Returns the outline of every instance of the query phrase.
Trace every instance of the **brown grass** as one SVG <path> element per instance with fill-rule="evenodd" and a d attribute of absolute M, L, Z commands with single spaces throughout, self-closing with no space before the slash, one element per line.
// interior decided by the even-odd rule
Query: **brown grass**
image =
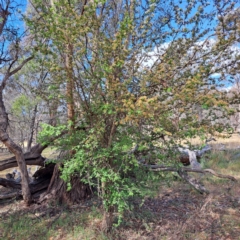
<path fill-rule="evenodd" d="M 73 206 L 69 208 L 63 206 L 53 205 L 43 206 L 33 205 L 29 208 L 24 208 L 22 201 L 0 201 L 0 239 L 6 239 L 62 240 L 92 239 L 101 240 L 107 239 L 128 240 L 180 240 L 195 239 L 204 240 L 208 239 L 217 240 L 240 240 L 240 186 L 239 181 L 234 184 L 228 180 L 216 178 L 208 175 L 197 176 L 212 193 L 208 195 L 199 194 L 186 183 L 178 179 L 172 180 L 170 186 L 164 182 L 159 182 L 158 190 L 151 195 L 145 197 L 144 203 L 136 197 L 129 200 L 133 207 L 131 211 L 126 212 L 122 224 L 118 227 L 113 229 L 112 234 L 104 234 L 101 230 L 102 207 L 100 200 L 95 197 L 78 205 Z M 210 154 L 202 159 L 202 164 L 204 168 L 211 168 L 220 173 L 232 175 L 240 181 L 240 150 L 230 150 L 234 144 L 238 145 L 237 137 L 235 135 L 234 142 L 230 139 L 225 140 L 229 146 L 229 150 L 225 151 L 214 151 Z"/>
<path fill-rule="evenodd" d="M 57 206 L 32 206 L 28 209 L 24 208 L 21 202 L 18 202 L 6 205 L 2 204 L 2 209 L 0 227 L 0 239 L 29 239 L 42 240 L 46 239 L 63 240 L 67 240 L 71 239 L 76 240 L 93 239 L 100 240 L 107 239 L 140 240 L 144 239 L 148 240 L 167 239 L 177 240 L 194 239 L 204 240 L 208 239 L 223 240 L 228 239 L 235 240 L 239 239 L 240 233 L 240 190 L 239 185 L 234 185 L 229 190 L 229 181 L 223 181 L 220 183 L 211 184 L 211 189 L 212 193 L 209 195 L 201 195 L 183 182 L 175 181 L 170 188 L 163 184 L 155 197 L 146 197 L 143 205 L 140 199 L 134 198 L 130 201 L 133 206 L 132 212 L 126 212 L 123 223 L 110 234 L 104 234 L 101 230 L 102 207 L 98 199 L 94 198 L 83 203 L 69 208 Z"/>
<path fill-rule="evenodd" d="M 240 135 L 238 134 L 234 134 L 230 137 L 226 136 L 228 135 L 223 135 L 218 137 L 214 137 L 216 141 L 213 141 L 209 143 L 214 146 L 215 145 L 224 144 L 228 147 L 233 147 L 231 148 L 240 147 Z M 199 138 L 192 138 L 194 139 L 189 139 L 190 143 L 194 145 L 200 145 L 205 143 Z"/>

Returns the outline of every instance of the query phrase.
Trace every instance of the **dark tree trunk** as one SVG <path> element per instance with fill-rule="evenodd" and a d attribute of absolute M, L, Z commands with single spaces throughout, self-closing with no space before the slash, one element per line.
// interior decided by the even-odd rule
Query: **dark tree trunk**
<path fill-rule="evenodd" d="M 61 173 L 59 169 L 59 165 L 55 165 L 54 163 L 49 163 L 51 164 L 46 164 L 46 166 L 36 171 L 33 175 L 33 180 L 29 185 L 31 193 L 35 195 L 32 196 L 38 196 L 39 198 L 38 202 L 41 203 L 47 201 L 55 201 L 60 203 L 64 203 L 69 205 L 73 204 L 78 203 L 92 195 L 92 192 L 89 185 L 81 183 L 81 178 L 77 175 L 72 177 L 71 182 L 72 189 L 69 191 L 67 191 L 67 185 L 60 177 Z M 14 180 L 10 180 L 2 178 L 0 178 L 0 185 L 9 188 L 18 190 L 22 189 L 21 183 Z M 5 195 L 0 196 L 0 199 L 4 199 L 8 197 L 14 197 L 23 195 L 21 191 L 16 191 L 15 193 L 11 194 L 8 193 Z M 44 192 L 39 196 L 39 192 L 44 190 Z"/>
<path fill-rule="evenodd" d="M 65 203 L 70 205 L 72 204 L 79 203 L 83 200 L 90 197 L 92 193 L 91 189 L 90 189 L 89 185 L 82 183 L 81 180 L 80 176 L 73 176 L 71 180 L 71 190 L 67 191 L 67 185 L 60 177 L 61 173 L 59 169 L 59 165 L 56 165 L 52 176 L 50 184 L 49 184 L 47 192 L 43 194 L 40 198 L 39 202 L 42 202 L 50 200 L 54 200 L 59 202 L 60 203 Z"/>

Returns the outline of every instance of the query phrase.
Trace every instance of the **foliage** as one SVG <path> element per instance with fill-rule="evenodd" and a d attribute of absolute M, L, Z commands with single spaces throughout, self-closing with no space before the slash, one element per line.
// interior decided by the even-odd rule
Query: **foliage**
<path fill-rule="evenodd" d="M 36 102 L 31 100 L 30 98 L 25 95 L 21 94 L 23 95 L 21 95 L 15 99 L 14 100 L 12 104 L 12 110 L 14 114 L 18 117 L 30 116 L 32 110 L 36 104 Z"/>
<path fill-rule="evenodd" d="M 106 211 L 116 205 L 119 213 L 126 209 L 126 198 L 142 192 L 138 184 L 144 181 L 142 172 L 148 172 L 139 163 L 140 159 L 133 150 L 137 146 L 144 163 L 175 165 L 173 146 L 190 137 L 201 136 L 232 130 L 226 120 L 232 112 L 229 106 L 229 99 L 226 93 L 220 89 L 224 76 L 233 74 L 232 69 L 236 67 L 237 59 L 226 53 L 238 41 L 236 37 L 225 38 L 219 33 L 221 26 L 215 18 L 217 14 L 231 12 L 235 5 L 233 1 L 220 1 L 215 5 L 204 0 L 183 2 L 177 1 L 117 1 L 102 1 L 98 0 L 81 2 L 63 0 L 48 2 L 35 0 L 27 19 L 28 26 L 35 39 L 39 53 L 45 56 L 45 65 L 52 78 L 49 88 L 50 96 L 59 96 L 67 110 L 67 121 L 55 127 L 46 126 L 41 133 L 43 138 L 58 134 L 66 126 L 69 133 L 54 143 L 60 148 L 72 151 L 72 156 L 66 161 L 62 170 L 62 178 L 70 183 L 71 175 L 79 174 L 85 182 L 98 186 Z M 219 72 L 223 75 L 216 80 L 212 75 Z M 208 27 L 202 26 L 208 23 Z"/>

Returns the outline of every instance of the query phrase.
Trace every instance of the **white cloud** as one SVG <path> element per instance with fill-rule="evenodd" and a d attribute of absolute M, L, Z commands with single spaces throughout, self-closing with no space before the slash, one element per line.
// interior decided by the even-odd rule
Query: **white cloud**
<path fill-rule="evenodd" d="M 212 78 L 220 78 L 221 76 L 221 74 L 219 73 L 214 73 L 209 76 Z"/>
<path fill-rule="evenodd" d="M 181 59 L 181 65 L 186 69 L 184 66 L 188 66 L 187 68 L 192 70 L 193 71 L 197 71 L 199 64 L 208 62 L 211 63 L 215 63 L 211 70 L 211 74 L 210 77 L 215 78 L 219 78 L 222 76 L 219 72 L 223 70 L 233 66 L 232 60 L 238 56 L 240 56 L 240 46 L 236 44 L 229 47 L 222 52 L 217 52 L 212 49 L 216 46 L 217 40 L 212 38 L 207 39 L 193 43 L 189 48 L 185 56 L 179 56 Z M 165 53 L 168 48 L 171 47 L 174 49 L 180 48 L 183 46 L 174 44 L 173 46 L 171 42 L 161 44 L 161 45 L 157 47 L 152 51 L 146 52 L 142 52 L 141 56 L 139 56 L 139 63 L 142 68 L 150 68 L 154 66 L 154 64 L 160 63 L 162 57 Z M 181 66 L 178 66 L 179 69 L 182 69 Z M 190 63 L 186 65 L 187 61 Z M 235 63 L 236 67 L 238 65 Z"/>

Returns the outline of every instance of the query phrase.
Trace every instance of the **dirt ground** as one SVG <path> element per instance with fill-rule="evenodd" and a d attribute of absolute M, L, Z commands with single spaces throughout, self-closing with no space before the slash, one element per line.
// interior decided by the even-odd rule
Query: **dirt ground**
<path fill-rule="evenodd" d="M 223 180 L 219 183 L 215 184 L 210 183 L 211 194 L 207 195 L 200 194 L 194 190 L 186 183 L 177 181 L 170 186 L 159 189 L 159 193 L 154 197 L 146 197 L 144 203 L 138 199 L 132 199 L 131 203 L 133 207 L 132 211 L 127 212 L 121 225 L 108 235 L 99 235 L 101 214 L 102 208 L 100 202 L 95 198 L 86 201 L 79 205 L 67 209 L 60 206 L 45 206 L 33 205 L 29 208 L 25 208 L 22 201 L 0 202 L 1 223 L 0 226 L 0 239 L 77 239 L 119 239 L 138 240 L 147 239 L 151 240 L 170 239 L 174 240 L 195 239 L 203 240 L 207 239 L 216 240 L 240 240 L 240 187 L 238 183 L 234 185 L 228 181 Z M 14 221 L 8 219 L 15 219 L 15 224 L 25 216 L 29 217 L 32 213 L 31 221 L 35 219 L 41 222 L 44 227 L 45 232 L 34 237 L 33 233 L 29 232 L 22 238 L 17 237 L 11 227 Z M 61 228 L 60 235 L 52 232 L 57 225 L 50 222 L 56 222 L 56 218 L 60 221 L 67 214 L 69 219 Z M 83 227 L 83 231 L 93 231 L 90 238 L 85 238 L 82 232 L 77 235 L 74 229 L 77 229 L 79 224 Z M 99 218 L 95 217 L 90 217 L 93 213 L 93 206 L 95 212 L 99 212 Z M 6 230 L 12 231 L 12 237 L 8 237 Z M 84 221 L 80 223 L 81 217 L 87 214 Z M 24 228 L 31 224 L 27 222 Z"/>

